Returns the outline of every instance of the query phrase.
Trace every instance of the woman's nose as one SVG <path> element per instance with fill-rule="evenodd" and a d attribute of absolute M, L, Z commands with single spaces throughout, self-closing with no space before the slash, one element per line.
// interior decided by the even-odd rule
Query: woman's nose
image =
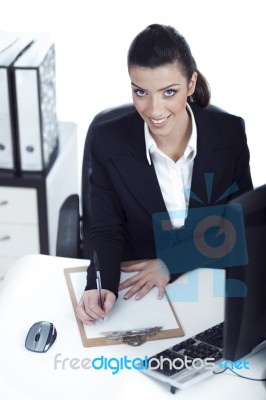
<path fill-rule="evenodd" d="M 148 110 L 149 116 L 155 119 L 162 117 L 163 113 L 163 106 L 161 101 L 155 96 L 149 98 Z"/>

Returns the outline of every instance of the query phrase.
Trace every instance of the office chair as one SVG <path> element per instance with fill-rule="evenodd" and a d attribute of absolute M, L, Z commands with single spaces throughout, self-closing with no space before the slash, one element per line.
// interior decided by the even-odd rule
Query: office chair
<path fill-rule="evenodd" d="M 96 115 L 90 124 L 85 141 L 82 167 L 81 200 L 81 214 L 80 211 L 80 200 L 78 194 L 73 194 L 67 198 L 61 207 L 59 217 L 57 240 L 56 253 L 57 256 L 72 258 L 89 258 L 88 249 L 83 246 L 84 242 L 88 243 L 88 237 L 89 231 L 91 210 L 90 191 L 90 178 L 92 170 L 91 159 L 91 137 L 90 133 L 95 125 L 124 115 L 135 110 L 134 104 L 126 104 L 104 110 Z M 210 105 L 206 108 L 216 112 L 225 111 L 213 105 Z"/>
<path fill-rule="evenodd" d="M 106 109 L 96 115 L 90 124 L 85 141 L 82 166 L 81 193 L 81 202 L 78 194 L 70 195 L 65 201 L 61 207 L 59 215 L 58 229 L 57 236 L 56 255 L 61 257 L 76 258 L 89 258 L 88 249 L 84 248 L 83 243 L 87 241 L 90 223 L 91 208 L 90 193 L 90 178 L 92 170 L 91 159 L 91 131 L 96 124 L 111 120 L 135 110 L 134 104 L 125 104 L 123 105 Z"/>

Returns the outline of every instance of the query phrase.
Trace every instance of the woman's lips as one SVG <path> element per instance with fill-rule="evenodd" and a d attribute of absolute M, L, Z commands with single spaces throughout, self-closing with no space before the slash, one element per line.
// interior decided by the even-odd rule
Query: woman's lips
<path fill-rule="evenodd" d="M 166 117 L 158 119 L 149 118 L 149 119 L 151 122 L 153 126 L 160 127 L 164 125 L 168 120 L 170 116 L 170 115 L 167 117 Z"/>

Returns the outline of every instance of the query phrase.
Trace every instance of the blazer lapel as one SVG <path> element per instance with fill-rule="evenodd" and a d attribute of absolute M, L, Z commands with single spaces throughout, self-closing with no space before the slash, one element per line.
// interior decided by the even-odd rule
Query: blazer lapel
<path fill-rule="evenodd" d="M 228 156 L 228 151 L 222 151 L 212 152 L 202 151 L 198 150 L 197 154 L 194 161 L 191 188 L 191 192 L 189 204 L 189 208 L 194 207 L 207 206 L 214 203 L 217 200 L 224 190 L 221 185 L 221 177 L 223 174 L 223 165 Z"/>

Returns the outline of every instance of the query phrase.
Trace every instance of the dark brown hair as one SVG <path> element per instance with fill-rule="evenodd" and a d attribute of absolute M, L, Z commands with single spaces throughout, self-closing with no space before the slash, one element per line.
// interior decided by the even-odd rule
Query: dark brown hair
<path fill-rule="evenodd" d="M 128 69 L 133 66 L 140 66 L 150 68 L 154 68 L 176 62 L 189 82 L 194 72 L 198 73 L 198 76 L 195 90 L 192 96 L 190 96 L 190 101 L 197 103 L 200 106 L 204 108 L 209 104 L 211 95 L 209 86 L 207 80 L 198 69 L 195 61 L 192 55 L 189 45 L 185 39 L 177 30 L 170 26 L 156 24 L 152 24 L 139 33 L 134 39 L 129 47 L 127 59 Z"/>

